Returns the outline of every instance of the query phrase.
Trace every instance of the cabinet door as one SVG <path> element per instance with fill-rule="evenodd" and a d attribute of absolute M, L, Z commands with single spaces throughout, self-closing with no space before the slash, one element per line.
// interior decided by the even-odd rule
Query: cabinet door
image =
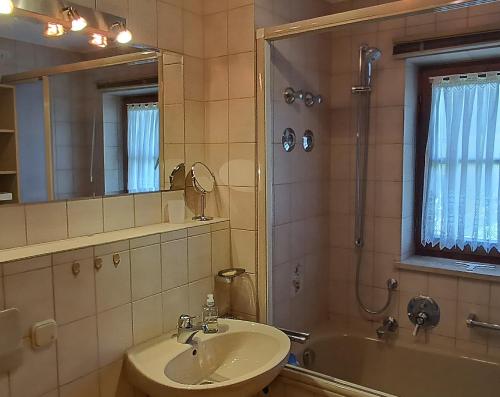
<path fill-rule="evenodd" d="M 128 0 L 96 0 L 96 6 L 97 10 L 114 15 L 125 18 L 129 17 L 128 16 Z"/>

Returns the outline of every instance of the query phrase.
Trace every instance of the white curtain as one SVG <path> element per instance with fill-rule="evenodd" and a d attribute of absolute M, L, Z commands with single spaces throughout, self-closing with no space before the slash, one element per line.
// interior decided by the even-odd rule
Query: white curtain
<path fill-rule="evenodd" d="M 159 190 L 159 111 L 156 103 L 150 103 L 148 104 L 135 104 L 127 106 L 128 122 L 128 192 L 142 192 L 155 191 Z"/>
<path fill-rule="evenodd" d="M 424 190 L 422 220 L 422 243 L 436 245 L 442 248 L 463 248 L 468 244 L 473 251 L 482 246 L 488 253 L 492 248 L 500 249 L 499 234 L 500 212 L 499 192 L 500 186 L 500 113 L 499 108 L 500 80 L 496 72 L 482 75 L 452 76 L 434 79 L 432 90 L 432 105 L 425 161 Z"/>

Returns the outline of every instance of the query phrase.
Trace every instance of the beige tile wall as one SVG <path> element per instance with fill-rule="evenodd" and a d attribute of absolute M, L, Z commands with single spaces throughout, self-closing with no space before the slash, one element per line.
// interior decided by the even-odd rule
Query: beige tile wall
<path fill-rule="evenodd" d="M 104 245 L 3 264 L 0 280 L 0 310 L 6 307 L 19 307 L 24 338 L 24 358 L 22 366 L 0 380 L 0 396 L 18 397 L 45 396 L 48 392 L 66 396 L 104 397 L 133 395 L 133 389 L 126 383 L 121 367 L 124 352 L 130 347 L 175 329 L 177 317 L 184 312 L 199 316 L 207 293 L 214 291 L 213 274 L 221 267 L 227 267 L 230 250 L 229 222 L 218 223 Z M 54 318 L 58 324 L 58 338 L 56 343 L 46 348 L 33 351 L 30 341 L 30 328 L 34 322 Z M 76 275 L 71 271 L 75 263 L 80 264 L 80 272 Z M 115 266 L 113 254 L 119 254 L 119 263 Z M 216 296 L 222 306 L 228 304 Z M 100 268 L 95 267 L 96 262 L 102 264 Z"/>
<path fill-rule="evenodd" d="M 396 270 L 393 262 L 412 253 L 413 199 L 416 101 L 415 96 L 415 67 L 391 56 L 393 41 L 406 35 L 443 33 L 456 29 L 484 25 L 500 20 L 500 7 L 496 4 L 451 12 L 402 18 L 340 29 L 333 32 L 332 57 L 334 72 L 331 81 L 332 101 L 331 172 L 330 317 L 352 330 L 360 330 L 373 336 L 374 329 L 380 325 L 381 317 L 367 317 L 358 307 L 355 298 L 354 279 L 355 257 L 353 248 L 354 202 L 354 178 L 355 106 L 349 87 L 356 81 L 357 53 L 360 44 L 365 43 L 380 48 L 384 54 L 375 66 L 372 96 L 366 216 L 366 244 L 362 260 L 361 292 L 365 302 L 373 307 L 382 306 L 386 298 L 385 282 L 390 277 L 396 278 L 401 285 L 387 314 L 395 315 L 401 325 L 399 337 L 420 344 L 429 344 L 446 349 L 454 348 L 470 352 L 487 353 L 498 357 L 498 336 L 466 328 L 465 320 L 469 312 L 474 312 L 485 321 L 498 321 L 498 283 L 472 280 L 456 277 Z M 441 307 L 442 319 L 440 325 L 431 331 L 423 332 L 416 338 L 411 337 L 411 325 L 406 314 L 406 306 L 410 298 L 421 293 L 435 297 Z"/>
<path fill-rule="evenodd" d="M 255 304 L 249 304 L 256 292 L 255 279 L 256 224 L 255 219 L 256 193 L 255 184 L 256 176 L 255 167 L 256 149 L 255 118 L 255 75 L 254 0 L 226 1 L 204 0 L 203 31 L 203 65 L 205 81 L 203 106 L 194 107 L 193 128 L 186 129 L 186 141 L 189 152 L 201 154 L 204 160 L 214 173 L 216 178 L 216 192 L 209 196 L 208 212 L 231 218 L 231 262 L 233 266 L 246 268 L 250 274 L 236 289 L 246 291 L 247 298 L 243 300 L 233 296 L 233 310 L 246 318 L 255 318 L 256 312 Z"/>

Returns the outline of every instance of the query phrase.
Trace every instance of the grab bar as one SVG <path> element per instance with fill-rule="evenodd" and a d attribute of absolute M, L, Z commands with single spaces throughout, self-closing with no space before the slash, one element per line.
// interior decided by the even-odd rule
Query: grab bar
<path fill-rule="evenodd" d="M 478 321 L 476 315 L 471 313 L 466 320 L 466 322 L 467 326 L 471 328 L 475 327 L 487 329 L 491 330 L 500 331 L 500 325 L 496 324 L 494 324 Z"/>
<path fill-rule="evenodd" d="M 295 331 L 283 328 L 277 328 L 286 334 L 292 342 L 296 342 L 302 344 L 306 343 L 306 342 L 310 337 L 310 333 Z"/>

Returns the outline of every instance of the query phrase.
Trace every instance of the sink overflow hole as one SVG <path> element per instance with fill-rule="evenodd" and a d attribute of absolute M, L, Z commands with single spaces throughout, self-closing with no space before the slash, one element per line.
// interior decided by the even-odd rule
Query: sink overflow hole
<path fill-rule="evenodd" d="M 192 355 L 195 356 L 197 355 L 197 351 L 195 348 L 192 352 Z"/>

